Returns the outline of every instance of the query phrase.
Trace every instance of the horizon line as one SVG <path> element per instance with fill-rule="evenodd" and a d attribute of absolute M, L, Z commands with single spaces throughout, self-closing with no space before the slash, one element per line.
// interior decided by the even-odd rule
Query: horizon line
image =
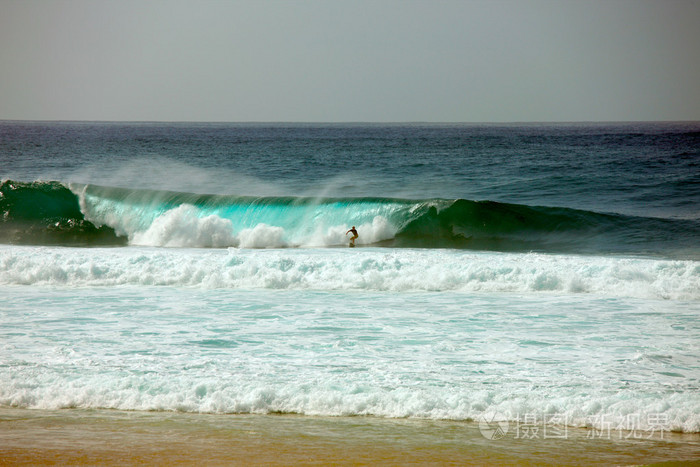
<path fill-rule="evenodd" d="M 700 123 L 700 120 L 559 120 L 539 120 L 526 121 L 522 120 L 506 121 L 426 121 L 419 120 L 395 121 L 375 121 L 365 120 L 331 121 L 257 120 L 244 121 L 240 120 L 156 120 L 94 120 L 72 119 L 10 119 L 0 118 L 0 122 L 21 123 L 73 123 L 136 124 L 204 124 L 277 125 L 411 125 L 505 125 L 560 124 L 564 125 L 577 124 L 623 124 L 646 123 Z"/>

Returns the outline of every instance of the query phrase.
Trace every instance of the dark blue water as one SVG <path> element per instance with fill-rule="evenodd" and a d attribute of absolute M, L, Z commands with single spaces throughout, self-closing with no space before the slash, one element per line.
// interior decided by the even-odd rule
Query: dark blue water
<path fill-rule="evenodd" d="M 297 196 L 350 199 L 372 197 L 420 200 L 438 199 L 499 202 L 488 218 L 508 215 L 508 229 L 524 215 L 530 224 L 530 209 L 543 206 L 583 211 L 582 224 L 593 224 L 593 232 L 615 227 L 619 220 L 598 214 L 624 215 L 622 230 L 640 227 L 637 232 L 615 233 L 615 238 L 595 238 L 595 243 L 632 241 L 636 250 L 645 251 L 644 242 L 662 242 L 661 250 L 671 250 L 677 235 L 677 250 L 696 249 L 700 230 L 700 123 L 686 123 L 476 125 L 282 124 L 46 123 L 0 122 L 0 178 L 24 182 L 47 180 L 136 189 L 168 190 L 179 193 L 223 194 L 241 196 Z M 547 228 L 557 230 L 553 211 L 548 211 Z M 517 206 L 514 212 L 503 213 L 503 203 Z M 463 223 L 441 226 L 458 231 Z M 579 215 L 567 211 L 563 223 Z"/>

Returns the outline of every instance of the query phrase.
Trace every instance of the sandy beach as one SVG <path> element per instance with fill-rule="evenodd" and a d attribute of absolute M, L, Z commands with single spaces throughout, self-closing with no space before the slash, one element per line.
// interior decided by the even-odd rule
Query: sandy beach
<path fill-rule="evenodd" d="M 264 464 L 269 465 L 385 464 L 482 465 L 643 465 L 652 464 L 675 465 L 700 465 L 700 435 L 665 433 L 646 439 L 632 433 L 611 433 L 609 437 L 591 438 L 591 430 L 567 427 L 565 439 L 546 439 L 541 435 L 526 439 L 513 430 L 500 439 L 486 439 L 477 422 L 457 422 L 426 420 L 392 420 L 368 417 L 316 417 L 289 415 L 229 415 L 77 410 L 44 411 L 40 410 L 2 409 L 0 413 L 0 465 L 126 465 L 145 464 L 218 465 Z"/>

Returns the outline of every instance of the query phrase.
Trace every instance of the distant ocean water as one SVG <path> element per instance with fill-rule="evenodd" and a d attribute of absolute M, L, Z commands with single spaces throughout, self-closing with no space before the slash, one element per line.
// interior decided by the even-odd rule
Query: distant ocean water
<path fill-rule="evenodd" d="M 659 428 L 700 433 L 700 123 L 466 125 L 57 123 L 0 122 L 0 387 L 0 406 L 26 408 L 102 408 L 224 413 L 285 413 L 474 420 L 497 417 L 512 421 L 536 415 L 574 426 Z M 347 248 L 346 231 L 355 225 L 359 233 L 356 249 Z"/>

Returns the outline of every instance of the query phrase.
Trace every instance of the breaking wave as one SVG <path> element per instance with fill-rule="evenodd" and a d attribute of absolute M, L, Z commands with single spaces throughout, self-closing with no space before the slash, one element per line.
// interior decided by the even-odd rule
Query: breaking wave
<path fill-rule="evenodd" d="M 0 187 L 0 241 L 6 243 L 64 245 L 135 245 L 181 247 L 225 247 L 262 248 L 339 246 L 347 244 L 346 231 L 356 225 L 359 233 L 358 245 L 422 248 L 446 248 L 514 252 L 611 253 L 665 255 L 687 258 L 700 258 L 700 222 L 692 220 L 636 217 L 564 208 L 533 206 L 484 201 L 436 199 L 265 197 L 211 195 L 166 191 L 142 190 L 75 184 L 67 186 L 59 182 L 24 182 L 4 181 Z"/>

